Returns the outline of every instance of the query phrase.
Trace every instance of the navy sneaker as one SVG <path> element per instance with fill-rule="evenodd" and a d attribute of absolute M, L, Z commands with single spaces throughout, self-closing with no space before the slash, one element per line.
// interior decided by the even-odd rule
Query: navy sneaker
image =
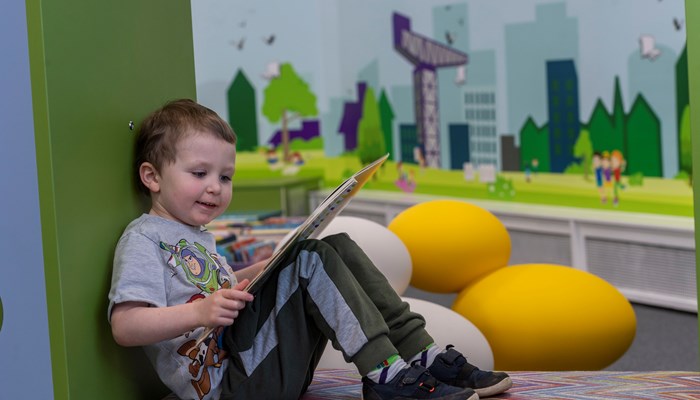
<path fill-rule="evenodd" d="M 438 381 L 430 374 L 426 368 L 418 365 L 413 365 L 402 370 L 390 381 L 383 384 L 379 384 L 366 377 L 362 378 L 363 385 L 362 390 L 363 400 L 420 399 L 447 400 L 478 400 L 479 396 L 472 390 L 468 388 L 461 388 L 450 386 Z"/>
<path fill-rule="evenodd" d="M 449 385 L 465 388 L 471 388 L 481 397 L 486 397 L 495 395 L 506 391 L 512 387 L 512 380 L 506 373 L 502 372 L 483 371 L 473 365 L 469 364 L 464 356 L 459 352 L 454 349 L 452 345 L 448 345 L 446 351 L 438 355 L 428 370 L 438 380 Z"/>

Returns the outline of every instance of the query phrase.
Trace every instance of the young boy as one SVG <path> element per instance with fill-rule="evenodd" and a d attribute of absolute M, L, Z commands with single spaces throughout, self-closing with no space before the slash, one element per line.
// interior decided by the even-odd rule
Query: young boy
<path fill-rule="evenodd" d="M 296 399 L 304 394 L 328 340 L 356 365 L 363 378 L 363 399 L 474 399 L 506 391 L 512 384 L 507 374 L 481 371 L 450 346 L 445 350 L 437 346 L 424 328 L 424 318 L 410 310 L 368 258 L 345 233 L 318 240 L 302 240 L 255 294 L 243 290 L 265 263 L 259 263 L 235 273 L 215 251 L 215 240 L 203 227 L 226 210 L 232 197 L 231 178 L 235 169 L 235 133 L 214 112 L 188 99 L 170 102 L 144 119 L 136 141 L 136 169 L 140 188 L 151 197 L 151 210 L 128 225 L 117 245 L 108 313 L 116 343 L 126 346 L 143 346 L 161 380 L 181 399 Z M 203 327 L 218 327 L 206 340 L 196 344 Z"/>

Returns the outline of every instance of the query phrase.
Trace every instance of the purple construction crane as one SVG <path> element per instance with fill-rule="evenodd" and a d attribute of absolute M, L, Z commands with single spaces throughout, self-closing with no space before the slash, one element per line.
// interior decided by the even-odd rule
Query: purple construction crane
<path fill-rule="evenodd" d="M 415 66 L 413 74 L 415 116 L 418 136 L 418 144 L 424 164 L 431 167 L 439 168 L 441 159 L 440 150 L 440 135 L 437 90 L 437 68 L 459 66 L 465 65 L 468 61 L 468 56 L 443 44 L 411 31 L 411 24 L 410 19 L 397 13 L 393 13 L 393 40 L 395 50 L 402 55 Z"/>

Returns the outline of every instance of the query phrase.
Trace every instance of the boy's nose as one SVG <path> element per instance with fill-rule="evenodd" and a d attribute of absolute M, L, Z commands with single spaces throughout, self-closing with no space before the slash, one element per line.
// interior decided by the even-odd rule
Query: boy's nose
<path fill-rule="evenodd" d="M 221 189 L 221 184 L 218 180 L 218 179 L 209 183 L 207 188 L 210 193 L 219 193 Z"/>

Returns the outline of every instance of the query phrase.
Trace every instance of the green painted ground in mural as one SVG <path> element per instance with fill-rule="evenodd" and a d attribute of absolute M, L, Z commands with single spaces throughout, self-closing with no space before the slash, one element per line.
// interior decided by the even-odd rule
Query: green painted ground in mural
<path fill-rule="evenodd" d="M 415 193 L 420 194 L 447 196 L 469 199 L 497 200 L 529 204 L 549 205 L 679 216 L 693 216 L 693 192 L 687 181 L 676 179 L 644 178 L 641 186 L 631 186 L 628 177 L 621 178 L 624 189 L 619 189 L 619 203 L 613 204 L 614 192 L 612 187 L 607 187 L 604 202 L 592 174 L 586 180 L 583 175 L 539 173 L 530 175 L 528 182 L 523 172 L 499 172 L 500 180 L 507 184 L 502 188 L 490 191 L 486 183 L 480 182 L 477 174 L 467 181 L 463 172 L 428 168 L 422 169 L 415 165 L 407 164 L 402 169 L 406 179 L 415 183 Z M 361 167 L 358 158 L 352 155 L 330 158 L 324 157 L 322 152 L 304 153 L 305 164 L 298 168 L 297 173 L 304 177 L 310 174 L 323 174 L 325 185 L 332 188 Z M 282 176 L 284 169 L 272 170 L 260 153 L 242 153 L 238 154 L 236 179 L 264 179 Z M 377 190 L 402 192 L 397 183 L 400 177 L 396 162 L 388 162 L 377 174 L 377 179 L 368 183 L 364 190 Z"/>

